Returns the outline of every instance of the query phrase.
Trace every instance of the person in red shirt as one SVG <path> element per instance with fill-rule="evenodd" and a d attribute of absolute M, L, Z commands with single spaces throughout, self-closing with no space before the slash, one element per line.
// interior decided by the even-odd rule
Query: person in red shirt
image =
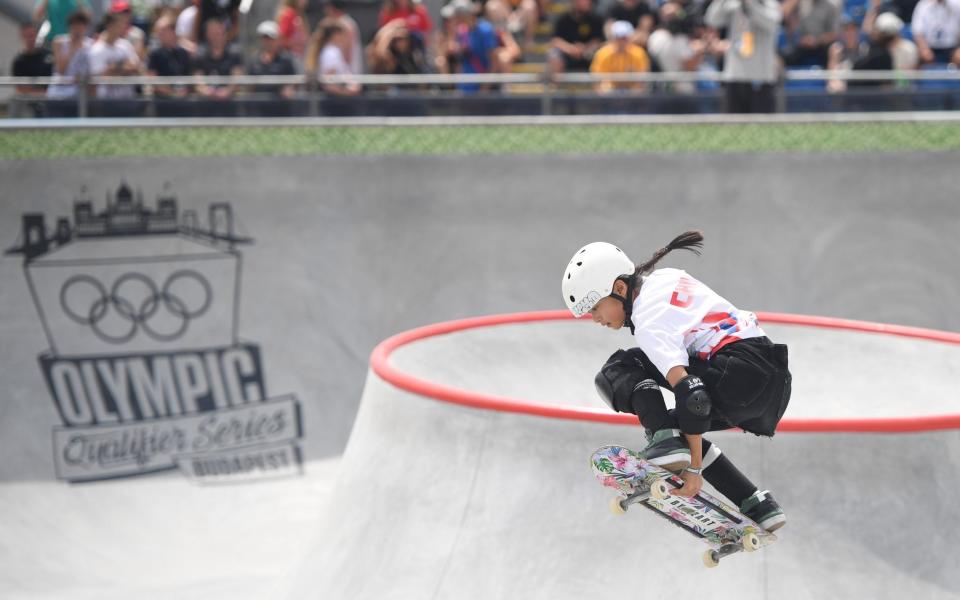
<path fill-rule="evenodd" d="M 303 59 L 309 35 L 307 31 L 304 13 L 307 2 L 306 0 L 283 0 L 275 17 L 279 30 L 281 46 L 299 60 Z"/>
<path fill-rule="evenodd" d="M 433 29 L 433 23 L 428 11 L 421 3 L 410 0 L 385 0 L 379 15 L 378 26 L 382 27 L 395 19 L 403 19 L 406 23 L 408 29 L 419 34 L 425 39 Z"/>

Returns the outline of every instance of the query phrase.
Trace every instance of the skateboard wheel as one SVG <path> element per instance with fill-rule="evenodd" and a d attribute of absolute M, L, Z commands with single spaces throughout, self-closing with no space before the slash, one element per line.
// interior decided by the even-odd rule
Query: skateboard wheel
<path fill-rule="evenodd" d="M 625 514 L 627 509 L 623 506 L 622 501 L 623 499 L 619 496 L 615 496 L 611 499 L 610 506 L 611 511 L 614 515 L 619 516 Z"/>
<path fill-rule="evenodd" d="M 719 557 L 714 550 L 707 550 L 702 556 L 703 564 L 708 568 L 713 568 L 719 566 Z"/>
<path fill-rule="evenodd" d="M 667 484 L 664 480 L 660 479 L 655 482 L 651 485 L 651 496 L 658 500 L 666 500 L 669 496 L 669 488 Z"/>
<path fill-rule="evenodd" d="M 741 544 L 744 551 L 749 552 L 753 552 L 761 547 L 761 543 L 759 538 L 756 534 L 751 532 L 744 535 L 741 540 Z"/>

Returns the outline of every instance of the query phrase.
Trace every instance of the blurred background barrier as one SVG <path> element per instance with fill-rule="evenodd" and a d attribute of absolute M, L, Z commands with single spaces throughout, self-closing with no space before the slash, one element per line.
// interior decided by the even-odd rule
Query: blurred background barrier
<path fill-rule="evenodd" d="M 242 117 L 510 115 L 657 114 L 702 114 L 730 112 L 719 72 L 673 73 L 527 73 L 495 74 L 347 75 L 310 78 L 303 75 L 261 75 L 153 77 L 91 77 L 79 85 L 70 77 L 0 77 L 0 89 L 17 89 L 0 107 L 9 118 L 122 117 Z M 805 113 L 903 111 L 950 111 L 960 106 L 960 73 L 955 69 L 930 69 L 907 71 L 827 71 L 822 69 L 788 70 L 774 91 L 776 112 Z M 212 99 L 198 93 L 200 86 L 227 86 L 235 91 L 226 99 Z M 124 99 L 106 99 L 98 87 L 132 90 Z M 66 97 L 43 93 L 50 86 L 72 87 L 76 92 Z M 345 96 L 328 90 L 346 85 L 357 85 L 358 95 Z M 620 84 L 632 87 L 597 94 L 597 84 Z M 158 90 L 182 90 L 173 95 Z"/>

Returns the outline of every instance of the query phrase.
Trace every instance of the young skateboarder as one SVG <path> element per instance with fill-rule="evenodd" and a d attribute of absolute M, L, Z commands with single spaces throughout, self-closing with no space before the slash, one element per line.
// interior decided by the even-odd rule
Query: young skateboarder
<path fill-rule="evenodd" d="M 594 379 L 601 397 L 615 411 L 636 414 L 647 433 L 648 444 L 642 452 L 646 460 L 678 473 L 686 483 L 672 493 L 689 497 L 701 490 L 703 478 L 766 530 L 773 531 L 785 525 L 785 515 L 769 491 L 760 491 L 716 446 L 701 436 L 707 432 L 737 427 L 757 435 L 772 437 L 790 399 L 791 385 L 786 346 L 770 341 L 753 312 L 743 311 L 682 270 L 669 268 L 655 269 L 656 264 L 672 250 L 687 249 L 699 255 L 704 236 L 698 231 L 688 231 L 673 240 L 644 263 L 636 266 L 623 251 L 610 243 L 596 242 L 582 247 L 572 258 L 563 275 L 562 290 L 566 305 L 577 319 L 589 314 L 595 322 L 617 331 L 626 325 L 634 336 L 635 348 L 615 352 Z M 675 409 L 667 410 L 660 388 L 670 388 L 676 397 Z"/>

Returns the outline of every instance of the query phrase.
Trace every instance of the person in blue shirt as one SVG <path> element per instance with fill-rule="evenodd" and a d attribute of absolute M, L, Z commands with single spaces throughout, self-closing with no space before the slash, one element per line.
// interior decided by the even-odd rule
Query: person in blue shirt
<path fill-rule="evenodd" d="M 468 0 L 456 0 L 448 6 L 451 16 L 451 34 L 448 43 L 448 53 L 456 56 L 461 72 L 467 74 L 482 74 L 490 72 L 493 64 L 493 54 L 499 44 L 495 29 L 490 22 L 477 17 L 476 7 Z M 481 86 L 477 84 L 462 84 L 457 87 L 465 93 L 474 93 L 480 90 Z"/>

